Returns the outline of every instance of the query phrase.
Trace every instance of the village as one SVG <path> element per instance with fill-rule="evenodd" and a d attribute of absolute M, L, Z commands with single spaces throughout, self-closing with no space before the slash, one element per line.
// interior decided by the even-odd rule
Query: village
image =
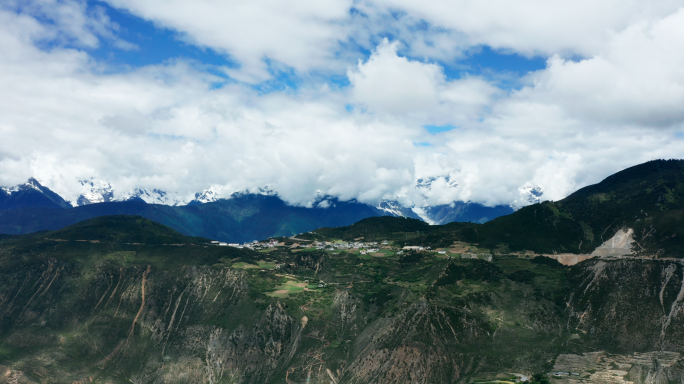
<path fill-rule="evenodd" d="M 386 240 L 372 241 L 363 241 L 363 237 L 357 238 L 352 241 L 333 240 L 329 241 L 319 241 L 303 239 L 293 236 L 241 243 L 230 243 L 218 241 L 211 241 L 212 245 L 220 247 L 230 247 L 255 251 L 264 256 L 258 260 L 249 261 L 243 260 L 227 260 L 219 266 L 237 269 L 244 269 L 262 273 L 272 273 L 283 280 L 267 295 L 273 297 L 285 297 L 303 292 L 324 289 L 328 287 L 340 290 L 352 289 L 355 284 L 369 283 L 363 279 L 354 279 L 337 282 L 324 281 L 314 276 L 301 276 L 296 272 L 297 264 L 292 260 L 284 260 L 280 255 L 284 252 L 291 255 L 324 252 L 331 256 L 347 254 L 356 256 L 360 259 L 359 266 L 363 267 L 365 262 L 371 265 L 373 260 L 379 260 L 390 257 L 402 257 L 406 255 L 420 253 L 424 255 L 446 260 L 458 258 L 467 259 L 479 259 L 492 262 L 494 257 L 489 253 L 474 246 L 460 242 L 454 242 L 450 247 L 433 249 L 429 246 L 409 245 L 396 245 L 391 241 Z M 390 278 L 387 284 L 395 284 Z"/>
<path fill-rule="evenodd" d="M 289 238 L 273 238 L 262 241 L 255 241 L 243 243 L 229 243 L 213 240 L 211 244 L 217 246 L 224 246 L 257 251 L 267 251 L 279 248 L 289 249 L 295 252 L 307 250 L 311 251 L 316 250 L 330 252 L 338 252 L 342 251 L 364 255 L 381 257 L 385 256 L 400 255 L 407 251 L 431 253 L 446 258 L 459 257 L 465 259 L 482 259 L 491 262 L 493 258 L 491 254 L 483 250 L 479 250 L 474 246 L 455 241 L 451 247 L 433 249 L 429 246 L 407 245 L 399 248 L 386 240 L 379 242 L 363 242 L 361 237 L 351 242 L 337 241 L 312 241 L 289 236 Z"/>

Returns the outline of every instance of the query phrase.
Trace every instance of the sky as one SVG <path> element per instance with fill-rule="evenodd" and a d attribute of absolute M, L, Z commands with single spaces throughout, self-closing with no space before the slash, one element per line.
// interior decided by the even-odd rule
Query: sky
<path fill-rule="evenodd" d="M 117 192 L 137 187 L 193 194 L 210 188 L 222 194 L 268 187 L 290 204 L 312 206 L 323 195 L 375 204 L 384 199 L 397 200 L 406 206 L 471 201 L 489 205 L 526 205 L 525 190 L 538 185 L 544 192 L 543 199 L 556 200 L 627 167 L 657 158 L 683 158 L 684 134 L 684 1 L 600 0 L 375 0 L 229 0 L 104 0 L 2 0 L 0 10 L 0 185 L 15 185 L 33 177 L 72 201 L 80 192 L 78 180 L 91 179 L 109 182 Z M 434 179 L 430 189 L 416 187 L 418 180 Z"/>

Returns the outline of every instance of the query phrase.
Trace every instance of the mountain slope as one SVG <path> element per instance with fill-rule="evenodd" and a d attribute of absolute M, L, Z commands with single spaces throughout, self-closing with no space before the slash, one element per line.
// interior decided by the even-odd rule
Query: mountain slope
<path fill-rule="evenodd" d="M 385 215 L 404 215 L 408 212 L 380 209 L 364 204 L 352 201 L 345 202 L 332 198 L 325 199 L 325 204 L 319 204 L 311 208 L 289 206 L 275 195 L 249 194 L 235 194 L 229 199 L 222 199 L 212 202 L 182 206 L 147 204 L 137 199 L 120 202 L 104 202 L 65 209 L 55 205 L 47 207 L 21 207 L 10 210 L 0 211 L 0 233 L 9 234 L 23 234 L 43 230 L 53 230 L 98 216 L 126 214 L 131 215 L 139 215 L 169 226 L 186 235 L 199 236 L 230 242 L 244 242 L 276 236 L 289 236 L 323 227 L 349 225 L 364 218 Z M 479 209 L 478 212 L 485 213 L 487 209 Z M 461 215 L 463 219 L 470 217 Z"/>
<path fill-rule="evenodd" d="M 498 217 L 508 215 L 515 211 L 510 206 L 500 205 L 492 207 L 487 207 L 480 204 L 469 202 L 453 202 L 452 204 L 446 205 L 429 206 L 424 209 L 426 215 L 433 224 L 445 224 L 453 222 L 465 222 L 484 223 Z"/>
<path fill-rule="evenodd" d="M 491 262 L 459 254 L 443 255 L 436 252 L 404 252 L 381 233 L 399 237 L 430 231 L 483 226 L 469 223 L 435 227 L 414 219 L 375 217 L 338 230 L 348 237 L 358 230 L 390 243 L 377 255 L 362 254 L 356 249 L 321 250 L 281 245 L 266 252 L 207 245 L 206 240 L 186 237 L 141 217 L 113 216 L 90 220 L 58 231 L 0 239 L 0 382 L 50 383 L 264 383 L 355 384 L 512 382 L 514 374 L 528 376 L 560 371 L 575 374 L 584 384 L 621 383 L 672 383 L 684 380 L 684 317 L 682 297 L 684 270 L 679 262 L 668 260 L 590 260 L 569 268 L 547 257 L 523 258 L 513 255 L 496 255 Z M 551 380 L 559 384 L 572 384 L 578 381 L 575 376 Z"/>
<path fill-rule="evenodd" d="M 356 255 L 315 252 L 297 253 L 283 246 L 266 254 L 245 250 L 199 244 L 169 245 L 163 240 L 137 244 L 121 241 L 137 234 L 183 237 L 141 218 L 116 217 L 100 218 L 55 232 L 0 241 L 0 344 L 0 376 L 9 368 L 11 377 L 23 377 L 22 382 L 37 382 L 44 376 L 56 383 L 89 382 L 188 383 L 208 382 L 253 383 L 388 383 L 412 381 L 459 383 L 493 369 L 522 362 L 524 370 L 542 369 L 540 362 L 557 355 L 558 347 L 549 341 L 562 334 L 562 318 L 551 299 L 498 288 L 508 269 L 474 259 L 451 263 L 432 257 L 407 263 L 397 257 L 361 265 Z M 535 331 L 531 332 L 496 325 L 488 314 L 489 307 L 511 315 Z M 526 261 L 525 267 L 556 282 L 565 280 L 562 270 Z M 330 284 L 282 293 L 283 289 L 313 279 Z M 537 288 L 552 298 L 560 284 L 548 284 L 546 279 Z M 453 268 L 471 279 L 464 286 L 450 278 Z M 502 345 L 491 337 L 495 329 L 500 338 L 517 339 L 517 344 Z M 548 314 L 542 324 L 533 320 L 537 310 Z M 391 273 L 396 284 L 382 281 L 384 273 Z M 524 302 L 526 310 L 514 310 L 514 302 Z M 101 225 L 109 225 L 112 233 L 101 232 Z M 271 263 L 257 261 L 266 257 Z M 275 271 L 273 263 L 283 266 Z M 247 268 L 258 263 L 260 268 Z"/>
<path fill-rule="evenodd" d="M 110 216 L 103 216 L 86 220 L 59 230 L 43 235 L 45 239 L 56 239 L 68 241 L 77 241 L 81 240 L 120 243 L 165 244 L 208 244 L 210 240 L 203 238 L 186 236 L 179 233 L 166 226 L 139 216 L 125 215 L 114 215 Z"/>
<path fill-rule="evenodd" d="M 684 160 L 656 160 L 629 168 L 611 176 L 596 185 L 588 186 L 557 202 L 546 202 L 525 207 L 510 215 L 497 218 L 481 226 L 464 232 L 463 236 L 467 241 L 478 242 L 492 249 L 503 246 L 513 251 L 531 250 L 540 253 L 589 253 L 616 234 L 618 230 L 628 228 L 634 231 L 635 249 L 641 254 L 680 257 L 684 256 Z"/>
<path fill-rule="evenodd" d="M 54 208 L 67 208 L 71 206 L 58 195 L 46 187 L 42 186 L 36 179 L 30 178 L 28 182 L 11 188 L 0 188 L 0 210 L 15 209 L 29 207 Z"/>
<path fill-rule="evenodd" d="M 276 196 L 256 195 L 237 195 L 231 199 L 197 205 L 174 207 L 162 205 L 152 205 L 139 201 L 117 202 L 91 204 L 70 209 L 25 208 L 8 211 L 0 211 L 0 233 L 11 234 L 21 234 L 44 230 L 54 230 L 91 218 L 109 215 L 138 215 L 168 226 L 186 235 L 199 236 L 230 242 L 243 242 L 276 236 L 288 236 L 326 226 L 337 226 L 348 225 L 365 217 L 376 216 L 382 213 L 367 205 L 353 202 L 335 202 L 327 208 L 309 208 L 288 206 Z"/>
<path fill-rule="evenodd" d="M 540 254 L 589 254 L 621 230 L 633 232 L 633 238 L 625 245 L 632 248 L 637 256 L 650 256 L 684 258 L 684 160 L 658 160 L 635 166 L 610 176 L 600 183 L 586 187 L 558 202 L 544 202 L 525 207 L 511 214 L 499 217 L 482 225 L 471 223 L 452 223 L 444 225 L 428 226 L 415 220 L 386 218 L 366 219 L 349 227 L 339 228 L 321 228 L 309 237 L 319 239 L 334 237 L 348 240 L 361 236 L 368 238 L 388 237 L 399 243 L 413 245 L 435 245 L 446 248 L 455 241 L 467 242 L 494 253 L 501 253 L 530 251 Z M 400 226 L 409 226 L 411 230 L 389 230 L 397 225 L 395 220 L 400 220 Z"/>

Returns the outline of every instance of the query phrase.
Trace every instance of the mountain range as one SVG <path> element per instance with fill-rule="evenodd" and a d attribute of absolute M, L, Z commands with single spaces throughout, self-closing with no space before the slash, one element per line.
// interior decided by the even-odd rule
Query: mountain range
<path fill-rule="evenodd" d="M 243 242 L 274 236 L 289 236 L 305 232 L 321 227 L 332 227 L 348 225 L 366 217 L 385 216 L 409 217 L 423 220 L 431 224 L 440 224 L 455 221 L 485 222 L 514 211 L 510 206 L 487 207 L 478 203 L 457 202 L 447 205 L 405 208 L 396 201 L 383 201 L 376 206 L 353 201 L 341 201 L 335 197 L 321 196 L 310 208 L 287 205 L 273 190 L 261 189 L 256 192 L 239 192 L 223 198 L 216 191 L 209 189 L 182 200 L 178 194 L 157 190 L 148 191 L 138 188 L 129 193 L 116 194 L 109 184 L 92 180 L 84 180 L 79 183 L 85 190 L 78 197 L 75 204 L 64 199 L 32 178 L 27 183 L 13 187 L 0 189 L 0 233 L 11 234 L 23 234 L 43 230 L 55 230 L 80 221 L 104 215 L 119 214 L 139 215 L 167 225 L 186 235 L 202 236 L 228 242 Z M 421 183 L 421 188 L 429 188 L 430 180 Z"/>

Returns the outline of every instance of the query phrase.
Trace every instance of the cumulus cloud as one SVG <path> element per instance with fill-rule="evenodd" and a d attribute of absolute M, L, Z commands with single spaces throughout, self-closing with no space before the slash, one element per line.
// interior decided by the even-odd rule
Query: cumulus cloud
<path fill-rule="evenodd" d="M 623 168 L 655 158 L 681 157 L 684 140 L 678 137 L 684 115 L 684 84 L 682 46 L 684 14 L 673 1 L 647 6 L 645 2 L 562 2 L 552 6 L 540 1 L 509 2 L 433 1 L 419 7 L 404 1 L 287 3 L 256 2 L 228 4 L 113 0 L 109 3 L 181 32 L 189 43 L 213 48 L 237 59 L 243 66 L 226 70 L 239 81 L 258 82 L 270 77 L 268 63 L 277 62 L 303 72 L 319 67 L 347 78 L 350 85 L 336 85 L 324 77 L 306 77 L 299 89 L 267 92 L 240 82 L 215 87 L 225 80 L 182 59 L 116 72 L 86 53 L 106 40 L 117 42 L 117 27 L 102 11 L 93 11 L 80 2 L 49 0 L 40 2 L 6 3 L 0 9 L 0 140 L 0 185 L 13 185 L 33 176 L 72 200 L 80 190 L 75 181 L 92 177 L 110 182 L 115 190 L 124 191 L 136 187 L 174 191 L 184 196 L 210 188 L 223 193 L 269 186 L 290 203 L 310 206 L 321 193 L 372 203 L 395 198 L 407 204 L 447 204 L 455 200 L 497 204 L 527 205 L 519 190 L 524 186 L 541 185 L 545 199 L 557 199 Z M 548 54 L 547 68 L 527 75 L 520 90 L 500 89 L 495 81 L 465 73 L 447 77 L 443 61 L 460 59 L 480 43 L 522 54 Z M 452 130 L 432 135 L 423 128 L 429 124 L 448 125 Z M 417 179 L 433 179 L 430 188 L 417 188 Z M 362 15 L 349 11 L 354 5 Z"/>
<path fill-rule="evenodd" d="M 593 56 L 601 53 L 610 40 L 613 33 L 621 31 L 641 22 L 654 22 L 675 12 L 684 5 L 679 0 L 667 0 L 656 2 L 641 0 L 584 0 L 562 1 L 526 0 L 513 2 L 504 0 L 434 0 L 420 3 L 410 0 L 374 0 L 374 4 L 391 9 L 404 11 L 433 24 L 459 32 L 468 37 L 469 43 L 473 45 L 482 44 L 528 55 L 543 54 L 548 56 L 558 53 L 570 55 Z"/>
<path fill-rule="evenodd" d="M 284 2 L 275 0 L 217 2 L 209 0 L 188 1 L 178 0 L 153 0 L 145 1 L 123 0 L 107 0 L 109 4 L 129 11 L 161 25 L 180 31 L 188 42 L 211 48 L 234 57 L 241 64 L 238 69 L 228 68 L 228 73 L 238 80 L 248 82 L 261 82 L 271 77 L 265 59 L 277 61 L 301 71 L 324 64 L 333 53 L 329 51 L 344 34 L 343 26 L 339 24 L 348 17 L 352 0 L 300 0 Z"/>
<path fill-rule="evenodd" d="M 347 75 L 350 81 L 352 99 L 371 112 L 395 115 L 418 115 L 425 122 L 441 122 L 458 123 L 477 116 L 481 110 L 492 102 L 494 96 L 500 92 L 496 87 L 477 77 L 468 77 L 457 80 L 447 81 L 442 67 L 433 63 L 416 61 L 397 55 L 399 42 L 390 43 L 386 38 L 366 62 L 359 61 L 357 66 L 348 70 Z"/>
<path fill-rule="evenodd" d="M 386 38 L 366 63 L 359 62 L 358 67 L 348 71 L 347 75 L 353 87 L 353 95 L 356 100 L 376 111 L 392 113 L 403 113 L 435 108 L 439 101 L 437 87 L 444 82 L 444 76 L 440 67 L 434 64 L 424 63 L 409 60 L 404 57 L 400 57 L 396 54 L 398 42 L 390 44 Z"/>
<path fill-rule="evenodd" d="M 338 100 L 340 96 L 322 88 L 298 99 L 282 93 L 261 95 L 247 87 L 236 85 L 211 90 L 212 77 L 194 70 L 182 61 L 144 68 L 123 74 L 99 74 L 83 52 L 59 48 L 46 53 L 35 47 L 30 39 L 12 32 L 13 25 L 9 16 L 1 28 L 2 47 L 15 53 L 13 60 L 0 60 L 0 72 L 13 76 L 3 76 L 2 111 L 2 131 L 7 135 L 0 148 L 3 168 L 2 185 L 11 185 L 33 175 L 71 199 L 77 191 L 75 180 L 91 177 L 107 180 L 118 190 L 136 187 L 159 188 L 193 194 L 217 183 L 229 191 L 272 185 L 288 202 L 306 204 L 320 190 L 347 199 L 363 196 L 366 200 L 377 199 L 386 192 L 412 180 L 410 153 L 417 135 L 409 128 L 349 116 Z"/>
<path fill-rule="evenodd" d="M 668 126 L 681 124 L 684 119 L 684 54 L 680 48 L 684 43 L 684 8 L 654 23 L 639 23 L 613 35 L 602 54 L 577 61 L 565 60 L 557 56 L 549 58 L 547 69 L 532 76 L 533 85 L 524 89 L 516 98 L 522 98 L 559 105 L 571 116 L 588 120 L 616 124 L 631 124 L 647 126 Z"/>

